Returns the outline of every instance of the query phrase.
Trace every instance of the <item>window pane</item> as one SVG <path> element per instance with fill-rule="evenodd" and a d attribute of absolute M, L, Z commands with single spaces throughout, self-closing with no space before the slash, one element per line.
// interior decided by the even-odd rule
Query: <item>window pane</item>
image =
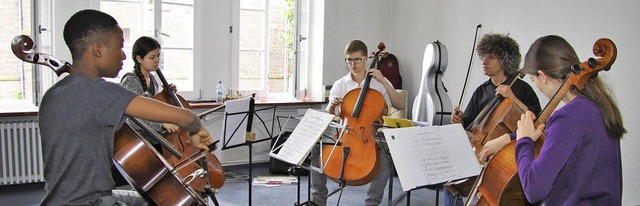
<path fill-rule="evenodd" d="M 243 50 L 249 49 L 256 50 L 263 50 L 263 42 L 265 22 L 264 19 L 264 12 L 248 11 L 240 11 L 240 49 Z"/>
<path fill-rule="evenodd" d="M 293 10 L 288 10 L 287 3 L 283 0 L 271 0 L 269 7 L 269 42 L 268 46 L 269 55 L 268 80 L 268 93 L 280 93 L 285 92 L 289 82 L 287 80 L 292 74 L 293 63 L 292 59 L 293 39 L 292 25 L 293 15 Z M 289 16 L 287 12 L 291 12 L 291 16 Z M 287 20 L 288 16 L 292 20 Z"/>
<path fill-rule="evenodd" d="M 32 32 L 32 6 L 30 0 L 12 0 L 8 1 L 3 1 L 3 7 L 0 11 L 0 19 L 2 19 L 3 25 L 0 31 L 0 57 L 3 61 L 0 67 L 0 96 L 0 102 L 5 103 L 26 101 L 32 104 L 33 100 L 34 83 L 33 64 L 24 62 L 16 57 L 11 50 L 10 44 L 14 37 L 21 34 L 28 35 L 33 39 Z M 35 42 L 36 46 L 40 43 Z"/>
<path fill-rule="evenodd" d="M 240 3 L 240 8 L 243 9 L 263 10 L 265 10 L 265 0 L 241 0 Z"/>
<path fill-rule="evenodd" d="M 193 50 L 194 28 L 194 14 L 193 1 L 183 0 L 185 1 L 171 1 L 189 5 L 172 4 L 162 3 L 162 32 L 169 36 L 161 36 L 162 42 L 163 64 L 161 68 L 168 82 L 176 85 L 178 91 L 194 91 L 193 68 Z"/>
<path fill-rule="evenodd" d="M 293 85 L 295 77 L 293 66 L 294 33 L 293 35 L 294 7 L 293 0 L 271 0 L 267 1 L 261 0 L 242 0 L 240 12 L 239 52 L 239 77 L 240 89 L 264 90 L 268 93 L 288 93 L 294 89 Z M 263 54 L 266 56 L 258 56 L 258 54 Z M 269 3 L 267 6 L 265 2 Z"/>
<path fill-rule="evenodd" d="M 161 66 L 163 74 L 167 80 L 171 84 L 175 84 L 179 92 L 180 91 L 193 91 L 193 51 L 190 49 L 179 49 L 181 50 L 163 48 L 161 51 L 162 53 L 162 60 L 165 65 Z"/>
<path fill-rule="evenodd" d="M 159 11 L 154 11 L 154 3 L 159 3 L 161 2 L 144 0 L 123 2 L 124 1 L 117 1 L 101 0 L 101 10 L 114 16 L 118 21 L 123 30 L 125 37 L 125 48 L 123 49 L 127 55 L 127 60 L 124 61 L 123 69 L 120 73 L 119 77 L 123 76 L 126 72 L 132 72 L 134 63 L 131 54 L 133 44 L 140 36 L 148 36 L 158 39 L 162 45 L 162 55 L 160 67 L 168 82 L 176 85 L 179 91 L 194 91 L 193 67 L 194 23 L 194 15 L 193 0 L 164 0 L 161 5 L 162 9 L 161 13 L 154 13 Z M 155 17 L 161 18 L 162 23 L 160 32 L 169 36 L 155 36 Z M 110 81 L 114 81 L 119 82 L 119 78 Z"/>
<path fill-rule="evenodd" d="M 124 46 L 123 50 L 128 57 L 123 62 L 123 66 L 117 78 L 112 79 L 106 78 L 109 81 L 119 83 L 121 78 L 125 73 L 132 72 L 134 64 L 132 55 L 132 48 L 135 41 L 142 36 L 148 36 L 153 37 L 154 31 L 154 9 L 152 2 L 142 1 L 145 3 L 137 2 L 107 1 L 103 0 L 100 4 L 100 10 L 113 16 L 118 22 L 119 26 L 123 29 L 124 41 Z"/>
<path fill-rule="evenodd" d="M 239 83 L 239 89 L 244 90 L 260 90 L 261 86 L 262 62 L 264 61 L 263 56 L 263 52 L 249 51 L 240 51 L 239 57 L 240 61 L 239 70 L 239 74 L 240 78 Z"/>
<path fill-rule="evenodd" d="M 189 6 L 170 4 L 162 4 L 162 32 L 170 36 L 161 36 L 162 40 L 163 47 L 182 48 L 193 48 L 194 19 L 194 15 L 193 6 Z"/>
<path fill-rule="evenodd" d="M 153 4 L 142 4 L 138 2 L 119 2 L 101 1 L 100 7 L 102 11 L 111 15 L 117 20 L 119 25 L 123 30 L 125 47 L 131 48 L 136 39 L 142 36 L 149 36 L 153 35 Z M 126 54 L 129 56 L 130 52 Z"/>

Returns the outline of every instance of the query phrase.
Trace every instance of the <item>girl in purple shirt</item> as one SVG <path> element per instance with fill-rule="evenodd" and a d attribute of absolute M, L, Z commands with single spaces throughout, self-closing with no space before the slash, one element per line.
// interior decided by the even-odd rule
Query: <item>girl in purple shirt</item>
<path fill-rule="evenodd" d="M 621 205 L 622 181 L 620 138 L 626 133 L 619 110 L 606 85 L 597 76 L 588 80 L 583 90 L 573 87 L 562 100 L 566 104 L 553 113 L 544 125 L 534 128 L 533 122 L 535 115 L 530 112 L 523 114 L 517 128 L 516 159 L 520 179 L 528 201 L 533 203 L 543 201 L 547 205 Z M 570 66 L 580 63 L 576 53 L 569 43 L 559 36 L 545 36 L 535 41 L 527 53 L 523 71 L 528 74 L 539 90 L 549 98 L 561 87 L 563 81 L 570 73 Z M 538 157 L 534 158 L 534 143 L 544 132 L 545 141 Z"/>

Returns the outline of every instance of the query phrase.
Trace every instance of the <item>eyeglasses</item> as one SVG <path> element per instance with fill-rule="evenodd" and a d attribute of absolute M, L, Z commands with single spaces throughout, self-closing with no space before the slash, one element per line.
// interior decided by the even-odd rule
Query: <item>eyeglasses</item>
<path fill-rule="evenodd" d="M 359 63 L 367 57 L 360 57 L 358 58 L 345 58 L 345 62 L 348 64 L 352 62 L 355 62 L 356 64 Z"/>

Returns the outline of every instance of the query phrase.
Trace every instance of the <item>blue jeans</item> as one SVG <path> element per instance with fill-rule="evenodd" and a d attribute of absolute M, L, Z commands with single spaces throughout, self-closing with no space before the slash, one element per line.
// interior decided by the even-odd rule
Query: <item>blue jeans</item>
<path fill-rule="evenodd" d="M 382 200 L 385 188 L 392 171 L 392 157 L 380 147 L 379 149 L 380 163 L 379 167 L 380 169 L 378 174 L 371 182 L 367 191 L 367 198 L 365 201 L 365 205 L 378 205 Z M 326 175 L 317 172 L 313 170 L 310 172 L 311 178 L 311 201 L 322 206 L 326 205 L 328 190 L 326 186 L 327 179 Z M 319 147 L 315 147 L 311 153 L 311 165 L 318 167 L 319 165 Z"/>

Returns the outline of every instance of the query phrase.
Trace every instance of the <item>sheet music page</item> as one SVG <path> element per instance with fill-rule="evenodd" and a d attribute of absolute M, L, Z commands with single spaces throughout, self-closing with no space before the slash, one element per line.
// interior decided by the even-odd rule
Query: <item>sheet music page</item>
<path fill-rule="evenodd" d="M 440 147 L 449 152 L 448 157 L 452 163 L 453 169 L 452 167 L 453 174 L 449 176 L 431 180 L 432 182 L 439 183 L 478 175 L 481 170 L 481 166 L 476 157 L 473 151 L 473 149 L 465 130 L 461 124 L 449 124 L 451 125 L 433 126 L 429 128 L 439 128 L 439 130 L 436 138 L 443 140 L 444 144 Z"/>
<path fill-rule="evenodd" d="M 223 121 L 223 126 L 221 131 L 223 139 L 223 147 L 236 145 L 240 144 L 244 144 L 246 142 L 245 137 L 246 130 L 248 122 L 247 121 L 249 117 L 244 117 L 248 114 L 225 115 L 225 121 Z M 250 102 L 251 98 L 242 98 L 244 99 L 229 100 L 225 102 L 225 114 L 230 114 L 240 112 L 246 112 L 249 110 Z M 224 122 L 226 122 L 226 133 L 224 126 Z M 232 132 L 238 128 L 235 134 Z"/>
<path fill-rule="evenodd" d="M 402 187 L 404 191 L 408 191 L 414 188 L 424 185 L 428 185 L 428 181 L 424 172 L 417 168 L 417 164 L 419 161 L 415 152 L 411 149 L 405 149 L 407 148 L 411 148 L 411 142 L 414 138 L 415 135 L 410 135 L 410 130 L 418 127 L 409 127 L 411 128 L 384 129 L 383 132 L 395 166 Z"/>
<path fill-rule="evenodd" d="M 276 154 L 271 151 L 270 156 L 292 164 L 300 165 L 304 160 L 328 126 L 334 117 L 334 115 L 324 112 L 317 111 L 309 108 L 289 137 L 283 144 L 279 152 Z"/>
<path fill-rule="evenodd" d="M 460 124 L 453 124 L 453 125 L 417 127 L 394 129 L 387 129 L 383 130 L 393 159 L 404 191 L 406 191 L 421 186 L 435 184 L 457 179 L 478 175 L 480 171 L 480 166 L 472 150 L 471 145 L 464 130 Z"/>

